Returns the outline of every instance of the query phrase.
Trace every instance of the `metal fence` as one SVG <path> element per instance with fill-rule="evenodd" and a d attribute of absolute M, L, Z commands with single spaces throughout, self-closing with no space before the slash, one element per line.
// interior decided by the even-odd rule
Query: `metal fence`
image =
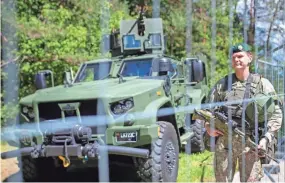
<path fill-rule="evenodd" d="M 284 96 L 284 82 L 285 84 L 284 77 L 285 79 L 284 72 L 285 72 L 284 69 L 285 68 L 284 63 L 278 64 L 280 62 L 275 63 L 262 61 L 263 60 L 257 60 L 255 65 L 256 69 L 255 67 L 256 72 L 260 74 L 266 78 L 270 80 L 270 81 L 273 85 L 277 93 L 280 94 L 280 97 Z"/>
<path fill-rule="evenodd" d="M 284 100 L 285 86 L 285 66 L 280 64 L 276 64 L 271 62 L 266 62 L 261 60 L 257 60 L 255 67 L 255 72 L 260 74 L 271 81 L 277 93 L 279 99 L 283 105 L 283 114 L 285 114 Z M 98 173 L 99 175 L 99 181 L 109 182 L 109 169 L 109 158 L 107 152 L 107 150 L 103 148 L 100 155 L 99 162 L 99 172 L 90 172 L 91 175 Z M 277 155 L 279 159 L 285 159 L 285 119 L 283 115 L 283 121 L 281 129 L 278 134 L 278 138 Z M 192 16 L 192 10 L 187 12 L 187 22 L 186 50 L 188 55 L 191 51 L 192 46 L 192 22 L 190 21 Z M 212 37 L 212 45 L 211 56 L 214 63 L 213 66 L 217 62 L 216 57 L 215 47 L 216 42 L 215 38 L 216 34 L 216 20 L 213 16 L 212 23 Z M 109 20 L 109 16 L 105 16 L 107 17 L 102 18 L 102 29 L 108 27 Z M 153 16 L 158 18 L 159 14 L 159 5 L 160 1 L 153 1 L 156 8 L 156 11 Z M 246 161 L 243 156 L 242 163 L 243 171 L 239 173 L 245 173 Z M 186 5 L 188 9 L 192 9 L 192 1 L 187 0 Z M 216 1 L 212 0 L 212 12 L 216 7 Z M 229 143 L 229 152 L 232 150 L 232 145 L 233 144 Z M 271 175 L 267 174 L 275 168 L 268 170 L 264 170 L 266 174 Z M 189 162 L 189 169 L 194 169 L 195 167 L 191 166 L 191 162 Z M 127 176 L 127 172 L 121 172 L 123 176 Z M 172 110 L 170 111 L 165 111 L 168 115 L 173 112 Z M 229 160 L 231 161 L 232 155 L 233 154 L 229 153 Z M 223 105 L 218 103 L 213 103 L 212 106 L 219 105 Z M 213 137 L 211 141 L 214 147 L 215 145 Z M 8 79 L 9 80 L 5 80 L 6 83 L 10 83 L 12 81 Z M 12 68 L 12 76 L 16 70 Z M 21 181 L 21 178 L 17 177 L 16 181 Z M 104 15 L 109 15 L 109 9 Z M 230 143 L 233 137 L 229 136 Z M 243 146 L 245 143 L 245 139 L 243 139 Z M 216 70 L 212 66 L 212 71 Z M 182 112 L 187 110 L 182 108 Z M 232 27 L 230 27 L 230 31 L 232 31 Z M 229 3 L 233 3 L 230 0 Z M 231 9 L 231 15 L 233 13 Z M 243 128 L 244 132 L 245 130 L 244 126 Z M 153 148 L 151 151 L 155 151 Z M 13 84 L 8 84 L 10 86 Z M 13 95 L 9 97 L 14 97 Z M 151 168 L 150 166 L 146 168 Z M 232 7 L 232 4 L 229 5 Z M 102 130 L 106 130 L 105 128 Z"/>
<path fill-rule="evenodd" d="M 266 62 L 262 60 L 257 60 L 255 66 L 255 72 L 259 73 L 260 74 L 264 77 L 268 79 L 273 85 L 275 89 L 278 96 L 278 98 L 283 104 L 283 115 L 285 110 L 284 107 L 285 97 L 284 99 L 285 93 L 285 68 L 284 63 L 274 62 Z M 282 149 L 281 144 L 281 142 L 285 141 L 284 136 L 285 138 L 285 119 L 283 116 L 283 121 L 282 126 L 278 134 L 278 139 L 280 139 L 278 147 L 278 151 L 284 153 L 285 151 L 284 146 Z"/>

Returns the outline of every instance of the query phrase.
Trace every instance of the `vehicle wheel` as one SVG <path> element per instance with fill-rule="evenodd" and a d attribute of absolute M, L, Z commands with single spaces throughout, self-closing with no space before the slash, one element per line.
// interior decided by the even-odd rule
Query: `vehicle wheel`
<path fill-rule="evenodd" d="M 193 125 L 192 126 L 192 130 L 193 128 L 194 135 L 191 139 L 191 151 L 192 153 L 199 152 L 203 152 L 205 150 L 204 135 L 205 133 L 203 129 L 204 128 L 204 124 L 202 120 L 197 119 Z"/>
<path fill-rule="evenodd" d="M 160 129 L 160 134 L 158 139 L 151 144 L 152 148 L 151 157 L 147 159 L 139 158 L 135 158 L 135 164 L 138 169 L 139 176 L 142 181 L 151 182 L 175 182 L 177 179 L 179 163 L 179 148 L 177 136 L 174 126 L 170 123 L 166 122 L 158 122 Z"/>
<path fill-rule="evenodd" d="M 24 156 L 22 157 L 21 158 L 21 162 L 19 158 L 18 159 L 18 165 L 19 167 L 22 171 L 23 180 L 26 181 L 30 182 L 31 181 L 43 181 L 49 180 L 52 178 L 56 178 L 55 176 L 59 174 L 64 172 L 64 168 L 63 167 L 57 168 L 54 163 L 54 160 L 51 158 L 43 158 L 35 159 L 30 157 Z"/>

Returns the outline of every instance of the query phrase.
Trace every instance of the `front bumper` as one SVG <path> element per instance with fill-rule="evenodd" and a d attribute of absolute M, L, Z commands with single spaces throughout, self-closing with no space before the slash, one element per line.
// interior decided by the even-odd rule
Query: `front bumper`
<path fill-rule="evenodd" d="M 116 126 L 116 127 L 107 128 L 105 132 L 105 142 L 101 142 L 95 141 L 94 143 L 90 143 L 83 145 L 79 143 L 77 144 L 48 145 L 44 145 L 42 135 L 36 131 L 32 130 L 25 130 L 21 129 L 17 130 L 11 130 L 3 135 L 5 141 L 14 146 L 20 146 L 20 143 L 26 147 L 20 149 L 1 153 L 2 160 L 3 159 L 11 158 L 21 156 L 30 156 L 34 158 L 45 157 L 66 156 L 81 157 L 99 158 L 101 153 L 105 153 L 119 155 L 137 157 L 144 158 L 148 158 L 149 154 L 149 149 L 136 148 L 141 145 L 150 144 L 153 140 L 158 138 L 158 133 L 159 129 L 158 125 L 150 125 L 146 126 L 142 125 L 136 125 L 127 127 L 125 126 L 120 127 Z M 133 132 L 137 132 L 137 136 L 135 141 L 130 142 L 126 141 L 123 142 L 116 140 L 116 133 L 121 132 Z M 32 146 L 32 138 L 36 138 L 36 144 L 39 145 Z"/>
<path fill-rule="evenodd" d="M 144 158 L 148 158 L 149 156 L 149 150 L 147 149 L 136 148 L 119 146 L 107 145 L 100 145 L 97 143 L 93 143 L 91 144 L 87 144 L 84 146 L 79 145 L 81 144 L 73 145 L 46 145 L 48 146 L 41 145 L 37 145 L 33 147 L 26 147 L 15 150 L 10 151 L 1 153 L 1 158 L 4 159 L 12 158 L 22 156 L 31 156 L 32 158 L 49 157 L 65 156 L 66 157 L 76 157 L 81 158 L 85 157 L 92 158 L 98 158 L 103 153 L 128 156 L 135 157 Z"/>
<path fill-rule="evenodd" d="M 100 134 L 97 136 L 105 136 L 105 142 L 103 143 L 110 145 L 117 145 L 121 146 L 122 145 L 126 146 L 133 147 L 149 144 L 154 140 L 156 140 L 158 137 L 159 126 L 156 124 L 152 124 L 154 125 L 144 125 L 122 126 L 116 126 L 110 127 L 105 129 L 105 134 Z M 31 144 L 30 142 L 35 140 L 36 138 L 36 144 L 42 144 L 43 142 L 43 133 L 33 129 L 20 129 L 11 128 L 3 130 L 1 136 L 2 140 L 8 142 L 9 145 L 17 147 L 19 147 L 21 143 L 25 146 L 30 146 Z M 137 132 L 137 138 L 135 142 L 118 142 L 116 139 L 116 133 L 119 132 Z"/>

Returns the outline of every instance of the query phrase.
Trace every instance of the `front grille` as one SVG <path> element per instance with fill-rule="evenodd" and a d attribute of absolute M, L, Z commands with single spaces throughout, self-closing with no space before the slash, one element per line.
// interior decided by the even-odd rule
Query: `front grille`
<path fill-rule="evenodd" d="M 39 111 L 39 117 L 43 120 L 47 120 L 60 119 L 62 118 L 61 113 L 61 109 L 58 104 L 62 103 L 66 104 L 67 103 L 73 103 L 80 102 L 79 111 L 83 121 L 82 122 L 83 126 L 86 121 L 84 120 L 84 116 L 94 116 L 98 114 L 105 113 L 102 111 L 104 108 L 101 102 L 96 102 L 99 100 L 95 99 L 93 100 L 83 100 L 79 101 L 77 100 L 69 101 L 53 102 L 41 103 L 38 105 Z M 44 132 L 46 129 L 46 125 L 47 127 L 52 129 L 52 131 L 58 131 L 55 135 L 55 139 L 54 140 L 61 142 L 70 137 L 69 130 L 65 131 L 58 130 L 59 127 L 55 126 L 52 121 L 44 121 L 40 123 L 40 127 Z M 95 119 L 91 121 L 90 122 L 88 118 L 86 126 L 89 126 L 91 129 L 93 134 L 103 133 L 102 132 L 101 127 L 103 127 L 103 129 L 107 129 L 107 124 L 98 123 L 98 119 L 94 118 Z M 65 112 L 65 116 L 66 118 L 71 117 L 76 117 L 77 115 L 75 110 L 73 113 L 69 113 L 69 114 Z M 68 120 L 68 126 L 64 126 L 68 129 L 72 129 L 73 125 L 75 125 L 73 120 L 70 124 Z M 102 109 L 99 111 L 98 113 L 98 109 Z M 63 132 L 63 134 L 60 133 Z M 96 106 L 99 105 L 101 106 Z"/>
<path fill-rule="evenodd" d="M 39 117 L 43 119 L 44 120 L 58 119 L 61 118 L 61 110 L 58 104 L 63 103 L 71 103 L 80 102 L 80 108 L 79 106 L 80 115 L 83 116 L 96 115 L 97 113 L 97 100 L 90 100 L 86 101 L 80 100 L 82 101 L 70 101 L 54 102 L 40 103 L 38 107 L 39 109 Z M 75 111 L 68 113 L 69 112 L 65 112 L 65 117 L 77 116 L 76 115 L 76 111 Z"/>

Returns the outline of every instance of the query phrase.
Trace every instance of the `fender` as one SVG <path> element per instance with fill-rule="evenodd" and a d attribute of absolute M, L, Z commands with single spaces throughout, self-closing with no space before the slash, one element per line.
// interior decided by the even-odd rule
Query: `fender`
<path fill-rule="evenodd" d="M 163 98 L 160 98 L 152 102 L 148 105 L 147 106 L 144 111 L 143 114 L 144 117 L 145 115 L 148 120 L 149 118 L 149 123 L 154 124 L 157 122 L 157 115 L 158 109 L 166 103 L 171 102 L 169 98 L 165 97 L 161 97 Z"/>
<path fill-rule="evenodd" d="M 186 95 L 188 98 L 188 99 L 192 99 L 192 102 L 189 101 L 189 105 L 200 105 L 204 104 L 207 98 L 206 94 L 204 93 L 201 95 L 197 96 L 196 94 L 196 97 L 194 93 L 194 95 L 192 94 L 191 96 L 191 93 L 187 92 Z M 192 110 L 191 114 L 193 112 Z"/>
<path fill-rule="evenodd" d="M 200 100 L 202 106 L 203 103 L 204 104 L 207 98 L 207 96 L 205 94 L 201 96 L 201 102 Z"/>
<path fill-rule="evenodd" d="M 170 99 L 166 97 L 163 97 L 157 100 L 156 100 L 148 105 L 145 110 L 144 113 L 145 116 L 148 116 L 149 121 L 148 122 L 148 123 L 155 124 L 157 121 L 157 117 L 158 111 L 160 115 L 162 113 L 164 117 L 164 113 L 167 116 L 176 115 L 172 113 L 175 113 L 174 109 L 172 105 L 170 106 L 168 106 L 172 108 L 171 110 L 167 110 L 169 109 L 159 111 L 160 108 L 164 105 L 168 103 L 172 104 L 171 103 Z M 176 131 L 177 135 L 178 143 L 179 143 L 179 147 L 181 147 L 180 134 L 176 121 L 175 117 L 170 120 L 169 123 L 171 123 L 174 127 Z"/>

